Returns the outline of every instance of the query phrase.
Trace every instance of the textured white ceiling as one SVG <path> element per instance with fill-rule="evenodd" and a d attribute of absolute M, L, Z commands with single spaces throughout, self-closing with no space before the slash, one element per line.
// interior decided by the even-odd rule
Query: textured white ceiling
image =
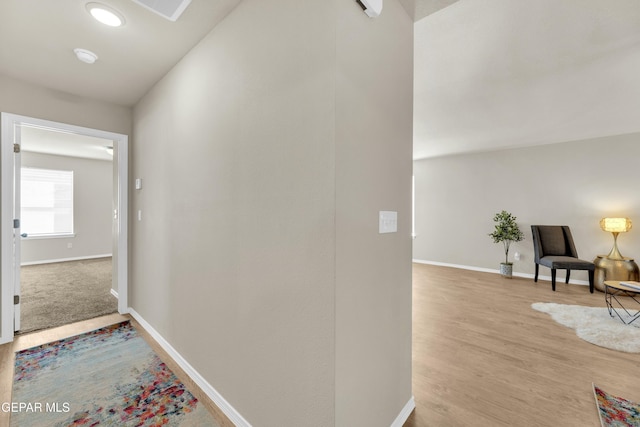
<path fill-rule="evenodd" d="M 0 74 L 67 93 L 123 105 L 133 105 L 197 43 L 235 8 L 242 0 L 193 0 L 175 23 L 171 22 L 132 0 L 99 0 L 103 3 L 119 11 L 125 16 L 126 22 L 122 28 L 111 28 L 96 22 L 86 10 L 86 4 L 92 0 L 0 0 Z M 417 17 L 433 12 L 456 0 L 400 0 L 411 16 Z M 73 52 L 74 48 L 88 49 L 98 55 L 98 60 L 93 66 L 79 62 Z M 144 0 L 148 4 L 162 4 L 168 1 Z"/>
<path fill-rule="evenodd" d="M 640 131 L 640 2 L 636 0 L 461 0 L 415 23 L 414 138 L 414 159 L 464 152 L 553 143 Z"/>
<path fill-rule="evenodd" d="M 415 21 L 414 157 L 419 158 L 464 152 L 557 142 L 640 131 L 640 0 L 399 0 Z M 133 105 L 205 35 L 242 0 L 193 0 L 177 22 L 171 22 L 129 0 L 104 0 L 107 4 L 122 12 L 127 20 L 125 27 L 113 29 L 95 22 L 85 9 L 86 0 L 0 0 L 0 73 L 25 81 L 72 94 L 124 105 Z M 72 51 L 77 46 L 98 53 L 99 59 L 93 66 L 78 62 Z"/>
<path fill-rule="evenodd" d="M 399 0 L 409 15 L 416 21 L 417 21 L 435 12 L 454 3 L 459 0 Z"/>
<path fill-rule="evenodd" d="M 119 11 L 125 16 L 126 24 L 119 28 L 108 27 L 95 21 L 86 10 L 85 5 L 91 0 L 0 0 L 0 73 L 25 81 L 72 94 L 124 105 L 133 105 L 201 39 L 238 4 L 241 0 L 193 0 L 176 22 L 172 22 L 130 0 L 101 0 L 106 4 Z M 89 65 L 78 61 L 73 52 L 73 48 L 83 48 L 95 52 L 99 58 L 95 64 Z"/>

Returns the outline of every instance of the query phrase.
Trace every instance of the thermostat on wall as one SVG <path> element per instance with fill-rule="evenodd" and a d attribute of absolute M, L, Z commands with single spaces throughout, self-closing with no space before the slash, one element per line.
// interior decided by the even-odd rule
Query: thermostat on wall
<path fill-rule="evenodd" d="M 381 13 L 383 6 L 383 0 L 356 0 L 360 5 L 368 16 L 372 18 L 378 17 Z"/>

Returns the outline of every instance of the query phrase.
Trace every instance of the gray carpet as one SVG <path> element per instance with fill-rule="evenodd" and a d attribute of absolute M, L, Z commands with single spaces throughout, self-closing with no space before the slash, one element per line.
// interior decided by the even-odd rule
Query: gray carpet
<path fill-rule="evenodd" d="M 112 258 L 95 259 L 26 266 L 21 266 L 21 334 L 38 330 L 46 329 L 117 312 L 117 299 L 110 293 L 112 272 Z"/>

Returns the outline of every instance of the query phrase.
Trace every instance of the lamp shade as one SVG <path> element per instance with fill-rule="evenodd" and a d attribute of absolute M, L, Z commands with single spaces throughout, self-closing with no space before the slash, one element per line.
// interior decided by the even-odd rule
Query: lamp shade
<path fill-rule="evenodd" d="M 630 219 L 626 218 L 604 218 L 600 220 L 600 225 L 603 231 L 615 233 L 625 232 L 629 231 L 632 227 L 632 223 Z"/>

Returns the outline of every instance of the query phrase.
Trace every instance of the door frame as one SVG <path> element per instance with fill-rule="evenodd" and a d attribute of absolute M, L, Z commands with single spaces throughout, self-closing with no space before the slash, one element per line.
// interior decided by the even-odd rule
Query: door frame
<path fill-rule="evenodd" d="M 13 182 L 14 178 L 13 149 L 15 126 L 23 124 L 71 133 L 112 140 L 114 144 L 114 165 L 117 183 L 114 189 L 114 199 L 116 203 L 114 215 L 113 276 L 117 281 L 118 295 L 118 311 L 122 314 L 129 313 L 128 300 L 128 135 L 13 114 L 2 112 L 0 116 L 0 191 L 0 313 L 0 344 L 13 341 L 14 334 L 13 327 L 14 318 L 13 297 L 14 278 L 15 270 L 12 257 L 13 245 Z"/>

